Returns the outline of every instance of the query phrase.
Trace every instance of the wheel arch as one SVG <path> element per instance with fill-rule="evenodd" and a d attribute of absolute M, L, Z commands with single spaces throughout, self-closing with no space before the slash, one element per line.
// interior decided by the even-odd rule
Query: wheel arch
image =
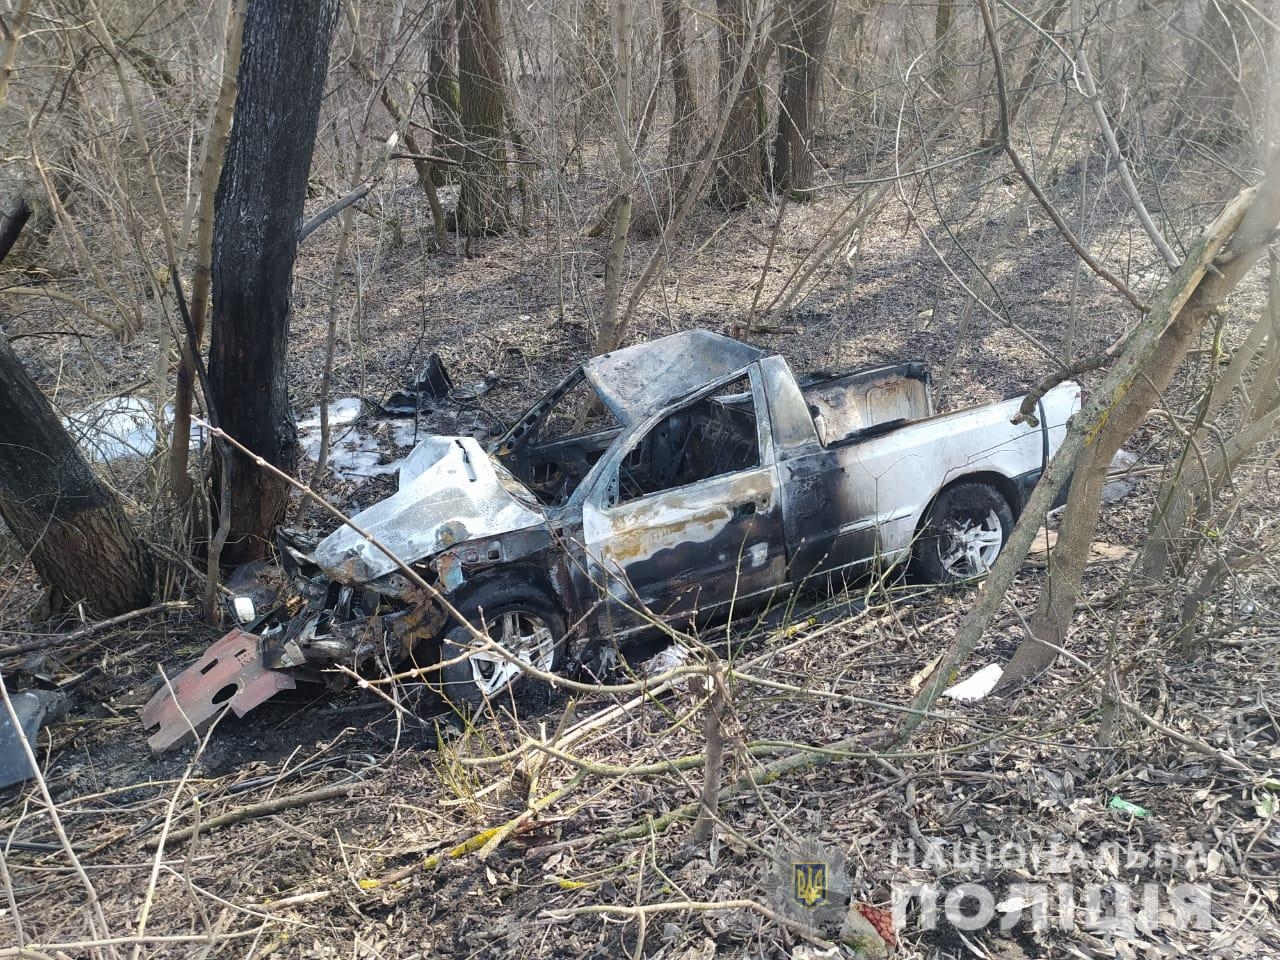
<path fill-rule="evenodd" d="M 555 589 L 548 571 L 542 566 L 532 563 L 519 562 L 490 566 L 468 573 L 463 583 L 445 598 L 459 611 L 476 602 L 475 598 L 482 593 L 509 585 L 534 591 L 556 608 L 561 615 L 567 617 L 568 613 L 564 600 Z"/>
<path fill-rule="evenodd" d="M 996 471 L 987 470 L 968 473 L 953 478 L 940 487 L 928 501 L 916 519 L 915 530 L 915 537 L 920 537 L 933 506 L 944 493 L 957 486 L 966 483 L 981 483 L 993 488 L 1004 498 L 1016 520 L 1021 512 L 1021 502 L 1016 483 L 1010 478 Z"/>

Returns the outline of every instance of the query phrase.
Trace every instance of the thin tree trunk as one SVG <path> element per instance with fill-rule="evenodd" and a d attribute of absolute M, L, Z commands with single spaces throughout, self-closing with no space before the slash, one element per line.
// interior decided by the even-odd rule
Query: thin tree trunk
<path fill-rule="evenodd" d="M 628 233 L 630 228 L 636 172 L 636 163 L 631 141 L 632 109 L 631 72 L 632 56 L 632 15 L 631 0 L 616 0 L 616 70 L 614 78 L 614 99 L 618 110 L 616 140 L 621 177 L 618 196 L 615 201 L 611 245 L 605 264 L 603 312 L 595 352 L 600 354 L 615 350 L 621 343 L 618 316 Z"/>
<path fill-rule="evenodd" d="M 1212 0 L 1205 4 L 1201 22 L 1187 66 L 1186 82 L 1169 121 L 1169 130 L 1177 136 L 1209 143 L 1237 141 L 1246 133 L 1246 126 L 1235 110 L 1241 89 L 1239 75 L 1243 70 L 1243 54 L 1252 44 L 1254 33 L 1249 27 L 1244 13 L 1233 0 Z"/>
<path fill-rule="evenodd" d="M 233 126 L 217 193 L 212 262 L 213 309 L 209 372 L 213 406 L 218 410 L 221 428 L 271 464 L 291 473 L 297 464 L 296 430 L 290 408 L 286 377 L 286 349 L 289 327 L 291 280 L 332 35 L 338 9 L 338 0 L 296 0 L 287 4 L 249 0 L 246 18 Z M 288 501 L 288 485 L 256 467 L 251 459 L 236 453 L 230 478 L 230 526 L 224 561 L 243 562 L 265 555 L 273 529 L 282 521 Z"/>
<path fill-rule="evenodd" d="M 448 244 L 447 226 L 437 191 L 437 181 L 434 164 L 423 158 L 424 152 L 410 129 L 408 116 L 390 90 L 389 80 L 381 80 L 373 70 L 366 56 L 359 37 L 358 20 L 351 1 L 347 0 L 344 6 L 346 15 L 353 36 L 350 62 L 353 70 L 367 82 L 378 90 L 380 101 L 395 123 L 406 147 L 415 157 L 412 161 L 419 184 L 426 195 L 432 214 L 437 246 L 443 250 Z"/>
<path fill-rule="evenodd" d="M 1048 574 L 1048 581 L 1031 624 L 1031 635 L 1021 643 L 1005 670 L 1001 684 L 1008 685 L 1031 676 L 1051 664 L 1057 653 L 1039 640 L 1062 647 L 1080 589 L 1098 517 L 1105 472 L 1116 451 L 1159 402 L 1208 317 L 1259 258 L 1280 217 L 1280 155 L 1276 156 L 1256 196 L 1220 256 L 1213 274 L 1205 274 L 1164 325 L 1145 364 L 1133 372 L 1105 420 L 1094 431 L 1076 471 Z"/>
<path fill-rule="evenodd" d="M 812 145 L 813 126 L 817 108 L 823 59 L 831 30 L 834 0 L 794 0 L 786 15 L 786 28 L 779 47 L 779 58 L 781 73 L 778 121 L 774 147 L 773 183 L 776 190 L 789 193 L 794 200 L 806 200 L 812 195 L 814 164 Z"/>
<path fill-rule="evenodd" d="M 497 10 L 497 0 L 459 0 L 458 39 L 458 79 L 464 146 L 462 170 L 462 186 L 457 209 L 458 231 L 468 237 L 501 234 L 511 226 L 507 195 L 505 124 L 505 87 L 503 63 L 503 44 Z"/>
<path fill-rule="evenodd" d="M 462 131 L 459 113 L 459 89 L 455 64 L 456 32 L 455 3 L 451 0 L 442 3 L 429 47 L 427 93 L 431 110 L 432 150 L 436 155 L 448 158 L 456 164 L 462 162 Z M 449 177 L 450 169 L 444 165 L 435 165 L 433 171 L 434 182 L 439 186 L 444 184 Z"/>
<path fill-rule="evenodd" d="M 1162 335 L 1189 305 L 1196 310 L 1221 300 L 1259 256 L 1280 215 L 1280 165 L 1273 165 L 1261 187 L 1246 189 L 1230 201 L 1201 237 L 1189 246 L 1185 261 L 1138 324 L 1125 338 L 1123 348 L 1095 394 L 1068 426 L 1066 437 L 1030 497 L 1013 532 L 981 588 L 973 607 L 960 622 L 956 635 L 927 684 L 914 699 L 911 710 L 884 741 L 893 745 L 906 742 L 963 663 L 969 658 L 1004 601 L 1053 500 L 1057 497 L 1082 454 L 1098 440 L 1098 435 L 1162 347 Z"/>
<path fill-rule="evenodd" d="M 1048 36 L 1056 27 L 1057 22 L 1067 5 L 1067 0 L 1052 0 L 1051 5 L 1038 22 L 1040 29 L 1037 33 L 1032 52 L 1017 84 L 1009 92 L 1008 121 L 1010 128 L 1014 126 L 1033 89 L 1036 76 L 1046 63 L 1052 47 Z M 999 142 L 1001 118 L 997 113 L 993 126 L 983 143 L 994 146 Z"/>
<path fill-rule="evenodd" d="M 954 74 L 954 41 L 952 33 L 955 11 L 955 0 L 937 0 L 935 14 L 934 37 L 935 66 L 934 79 L 939 86 L 946 84 Z"/>
<path fill-rule="evenodd" d="M 197 210 L 195 249 L 196 261 L 192 278 L 190 313 L 195 341 L 181 351 L 176 384 L 170 462 L 170 485 L 176 501 L 185 502 L 191 497 L 192 486 L 188 471 L 195 374 L 191 359 L 200 354 L 211 286 L 211 268 L 215 197 L 231 122 L 236 90 L 236 78 L 239 66 L 246 0 L 232 0 L 227 21 L 227 50 L 222 80 L 206 136 L 200 183 L 199 205 Z"/>
<path fill-rule="evenodd" d="M 661 42 L 663 59 L 671 80 L 673 96 L 672 121 L 667 154 L 668 181 L 673 188 L 680 181 L 694 154 L 694 141 L 697 112 L 696 97 L 688 57 L 688 52 L 681 10 L 683 0 L 662 0 L 661 8 L 663 23 Z"/>

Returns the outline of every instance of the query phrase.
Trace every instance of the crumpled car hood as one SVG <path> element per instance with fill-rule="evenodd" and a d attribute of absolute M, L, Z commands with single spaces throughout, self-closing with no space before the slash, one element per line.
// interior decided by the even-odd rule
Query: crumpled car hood
<path fill-rule="evenodd" d="M 436 436 L 422 441 L 408 456 L 401 468 L 397 493 L 352 517 L 353 523 L 371 535 L 407 563 L 417 562 L 462 541 L 494 536 L 546 522 L 533 497 L 506 469 L 492 461 L 475 438 Z M 320 542 L 313 557 L 327 577 L 347 584 L 373 581 L 396 569 L 393 560 L 349 526 L 343 526 Z"/>

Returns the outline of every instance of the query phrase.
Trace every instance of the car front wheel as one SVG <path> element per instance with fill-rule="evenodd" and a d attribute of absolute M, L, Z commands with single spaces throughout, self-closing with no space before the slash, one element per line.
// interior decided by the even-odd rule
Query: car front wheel
<path fill-rule="evenodd" d="M 482 588 L 458 609 L 480 637 L 462 624 L 455 625 L 441 642 L 441 692 L 455 709 L 473 712 L 519 684 L 531 682 L 523 668 L 527 666 L 544 673 L 553 672 L 561 666 L 564 654 L 565 623 L 556 606 L 537 590 L 521 584 L 493 584 Z M 484 635 L 503 651 L 485 647 Z"/>

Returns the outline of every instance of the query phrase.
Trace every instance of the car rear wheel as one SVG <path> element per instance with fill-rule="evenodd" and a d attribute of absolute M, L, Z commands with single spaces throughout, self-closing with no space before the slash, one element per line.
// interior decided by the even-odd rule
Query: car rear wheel
<path fill-rule="evenodd" d="M 531 682 L 521 666 L 528 666 L 545 673 L 553 672 L 561 666 L 564 658 L 565 623 L 556 606 L 539 591 L 521 584 L 499 584 L 484 586 L 459 607 L 459 611 L 474 628 L 510 654 L 510 659 L 496 649 L 485 649 L 486 644 L 464 625 L 458 624 L 449 631 L 441 643 L 441 693 L 456 709 L 471 713 L 517 686 Z"/>
<path fill-rule="evenodd" d="M 926 580 L 941 583 L 960 582 L 984 575 L 990 570 L 1014 526 L 1013 512 L 1006 498 L 994 487 L 983 482 L 969 481 L 956 484 L 940 493 L 926 515 L 924 525 L 914 547 L 913 557 L 917 571 Z"/>

